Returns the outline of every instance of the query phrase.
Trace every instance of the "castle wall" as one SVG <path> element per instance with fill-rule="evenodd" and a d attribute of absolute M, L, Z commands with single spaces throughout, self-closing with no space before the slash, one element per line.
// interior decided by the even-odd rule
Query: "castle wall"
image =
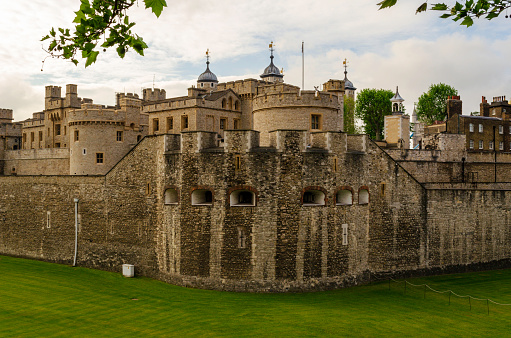
<path fill-rule="evenodd" d="M 45 148 L 43 149 L 11 150 L 5 152 L 4 159 L 0 160 L 3 164 L 3 175 L 69 175 L 70 157 L 69 148 Z"/>
<path fill-rule="evenodd" d="M 467 185 L 462 187 L 422 186 L 396 162 L 365 135 L 347 135 L 338 131 L 309 134 L 303 131 L 281 130 L 270 133 L 270 147 L 260 147 L 260 133 L 253 131 L 226 131 L 224 147 L 217 147 L 215 132 L 190 132 L 146 137 L 131 150 L 104 176 L 13 176 L 0 178 L 0 253 L 65 263 L 72 261 L 74 240 L 74 198 L 79 198 L 80 225 L 78 265 L 120 272 L 122 263 L 135 264 L 137 273 L 180 285 L 222 290 L 263 292 L 321 290 L 357 284 L 368 280 L 368 274 L 409 274 L 455 268 L 460 265 L 493 263 L 510 259 L 507 205 L 511 202 L 510 189 L 491 191 Z M 200 200 L 197 195 L 210 191 L 211 200 Z"/>

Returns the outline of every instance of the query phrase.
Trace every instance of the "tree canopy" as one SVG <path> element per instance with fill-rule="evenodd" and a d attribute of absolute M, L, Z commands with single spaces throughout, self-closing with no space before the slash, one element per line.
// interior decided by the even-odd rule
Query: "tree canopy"
<path fill-rule="evenodd" d="M 418 120 L 427 124 L 431 124 L 435 121 L 444 121 L 447 115 L 447 105 L 446 101 L 448 97 L 458 95 L 458 91 L 450 85 L 441 83 L 437 84 L 432 84 L 427 92 L 424 93 L 419 97 L 416 109 Z"/>
<path fill-rule="evenodd" d="M 363 127 L 364 132 L 368 134 L 372 139 L 379 140 L 383 139 L 384 116 L 392 114 L 392 108 L 390 100 L 394 95 L 393 91 L 381 89 L 369 89 L 368 88 L 361 90 L 357 96 L 355 112 L 356 110 L 356 116 L 362 120 L 364 124 Z"/>
<path fill-rule="evenodd" d="M 468 27 L 472 25 L 475 18 L 482 18 L 490 20 L 497 17 L 508 8 L 511 8 L 511 0 L 466 0 L 460 2 L 456 1 L 455 5 L 449 5 L 445 3 L 436 3 L 431 5 L 429 9 L 442 12 L 441 18 L 449 18 L 455 21 L 462 20 L 460 24 Z M 395 5 L 398 0 L 383 0 L 377 4 L 380 9 L 391 7 Z M 423 12 L 428 9 L 427 1 L 420 4 L 415 13 Z"/>
<path fill-rule="evenodd" d="M 101 49 L 105 52 L 107 48 L 115 47 L 119 56 L 123 58 L 130 47 L 142 56 L 148 46 L 141 37 L 131 31 L 135 23 L 131 22 L 127 13 L 130 8 L 139 2 L 136 0 L 82 0 L 79 10 L 75 12 L 76 16 L 73 21 L 75 25 L 73 30 L 66 28 L 52 28 L 48 34 L 41 39 L 50 41 L 47 50 L 51 57 L 67 59 L 77 65 L 79 56 L 86 60 L 85 67 L 89 66 L 96 61 Z M 143 0 L 146 9 L 150 9 L 158 18 L 163 10 L 167 5 L 165 0 Z"/>
<path fill-rule="evenodd" d="M 349 96 L 344 96 L 344 114 L 343 118 L 344 122 L 343 131 L 349 134 L 356 134 L 357 132 L 356 126 L 355 123 L 355 102 L 353 98 Z"/>

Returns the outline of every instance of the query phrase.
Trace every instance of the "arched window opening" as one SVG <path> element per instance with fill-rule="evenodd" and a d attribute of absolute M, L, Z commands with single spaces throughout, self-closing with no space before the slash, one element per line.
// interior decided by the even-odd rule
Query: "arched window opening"
<path fill-rule="evenodd" d="M 240 105 L 239 101 L 236 101 L 235 104 L 235 110 L 238 110 L 236 111 L 240 110 Z"/>
<path fill-rule="evenodd" d="M 229 99 L 229 104 L 228 109 L 231 110 L 233 109 L 233 101 L 231 96 Z"/>
<path fill-rule="evenodd" d="M 308 190 L 303 193 L 302 205 L 305 206 L 318 206 L 325 205 L 325 195 L 322 191 L 318 190 Z"/>
<path fill-rule="evenodd" d="M 361 189 L 359 192 L 359 204 L 368 204 L 369 202 L 369 193 L 367 189 Z"/>
<path fill-rule="evenodd" d="M 336 205 L 352 205 L 353 203 L 352 197 L 352 193 L 350 190 L 346 189 L 342 189 L 341 191 L 340 189 L 336 195 Z"/>
<path fill-rule="evenodd" d="M 233 206 L 255 206 L 255 200 L 256 202 L 255 194 L 254 192 L 247 190 L 234 190 L 230 195 L 230 205 Z"/>
<path fill-rule="evenodd" d="M 225 109 L 226 107 L 226 101 L 224 98 L 222 101 L 222 108 Z"/>
<path fill-rule="evenodd" d="M 212 191 L 204 189 L 198 189 L 193 191 L 191 195 L 191 199 L 192 205 L 212 205 L 213 200 L 213 196 Z"/>
<path fill-rule="evenodd" d="M 178 204 L 178 195 L 177 190 L 172 188 L 169 188 L 165 190 L 165 204 Z"/>

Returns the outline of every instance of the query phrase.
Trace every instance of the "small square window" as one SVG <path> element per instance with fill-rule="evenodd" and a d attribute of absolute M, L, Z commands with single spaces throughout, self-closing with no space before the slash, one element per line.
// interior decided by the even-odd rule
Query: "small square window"
<path fill-rule="evenodd" d="M 104 162 L 104 153 L 96 153 L 96 163 L 99 164 L 103 164 Z"/>

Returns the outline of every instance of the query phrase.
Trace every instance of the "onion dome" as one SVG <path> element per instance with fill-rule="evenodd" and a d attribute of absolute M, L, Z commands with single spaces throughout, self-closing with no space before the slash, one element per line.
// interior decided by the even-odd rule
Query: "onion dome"
<path fill-rule="evenodd" d="M 199 76 L 197 81 L 198 83 L 205 82 L 209 82 L 218 83 L 218 81 L 216 75 L 210 71 L 209 66 L 210 62 L 209 61 L 209 48 L 208 51 L 206 53 L 207 61 L 206 63 L 207 67 L 205 71 Z"/>
<path fill-rule="evenodd" d="M 281 82 L 284 80 L 282 80 L 284 75 L 280 72 L 279 68 L 274 65 L 273 60 L 274 58 L 273 53 L 274 49 L 273 48 L 273 41 L 269 46 L 271 53 L 270 60 L 270 64 L 269 66 L 265 68 L 264 72 L 260 76 L 262 79 L 267 81 L 274 82 Z"/>

